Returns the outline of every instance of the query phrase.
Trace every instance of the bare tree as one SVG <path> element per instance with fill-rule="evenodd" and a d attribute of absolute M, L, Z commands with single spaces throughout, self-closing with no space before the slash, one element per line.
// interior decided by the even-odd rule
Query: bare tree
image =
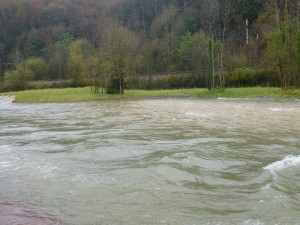
<path fill-rule="evenodd" d="M 273 68 L 277 70 L 280 76 L 282 88 L 286 89 L 290 86 L 299 86 L 300 74 L 300 65 L 299 61 L 300 57 L 300 48 L 299 44 L 300 34 L 298 18 L 298 9 L 300 11 L 300 6 L 298 6 L 300 1 L 296 0 L 285 0 L 281 1 L 273 0 L 269 0 L 267 1 L 269 16 L 274 17 L 276 22 L 273 22 L 273 27 L 266 32 L 267 38 L 267 47 L 265 50 L 265 57 L 273 67 Z"/>
<path fill-rule="evenodd" d="M 211 77 L 209 87 L 207 88 L 211 89 L 215 87 L 215 62 L 214 57 L 215 59 L 214 48 L 214 40 L 216 33 L 217 18 L 219 13 L 220 5 L 218 0 L 203 0 L 202 5 L 202 18 L 205 29 L 209 37 L 209 59 L 210 57 L 209 64 Z"/>
<path fill-rule="evenodd" d="M 221 5 L 220 9 L 219 18 L 219 30 L 222 46 L 221 45 L 220 56 L 220 66 L 222 70 L 223 68 L 224 46 L 226 35 L 229 29 L 229 25 L 232 18 L 234 6 L 237 2 L 237 0 L 227 0 L 225 1 L 219 0 L 220 2 L 219 4 Z"/>

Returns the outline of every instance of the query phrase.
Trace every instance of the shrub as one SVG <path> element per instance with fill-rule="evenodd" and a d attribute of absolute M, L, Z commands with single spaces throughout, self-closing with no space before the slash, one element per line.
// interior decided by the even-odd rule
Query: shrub
<path fill-rule="evenodd" d="M 26 61 L 25 63 L 28 69 L 33 72 L 34 78 L 36 80 L 42 80 L 46 78 L 47 70 L 47 66 L 45 62 L 42 58 L 31 58 L 27 60 Z"/>
<path fill-rule="evenodd" d="M 29 85 L 28 81 L 32 79 L 33 79 L 34 76 L 32 71 L 28 70 L 25 66 L 21 65 L 17 65 L 19 66 L 14 70 L 6 71 L 4 75 L 4 79 L 6 88 L 11 91 L 26 90 L 29 86 Z"/>
<path fill-rule="evenodd" d="M 163 89 L 173 89 L 190 88 L 201 87 L 205 87 L 206 84 L 204 79 L 194 75 L 163 75 L 158 77 L 153 77 L 149 82 L 149 78 L 141 78 L 135 83 L 138 83 L 137 87 L 140 89 L 152 89 L 156 90 Z"/>
<path fill-rule="evenodd" d="M 271 70 L 266 69 L 262 70 L 258 70 L 247 68 L 239 68 L 229 75 L 229 83 L 228 81 L 229 86 L 241 87 L 262 86 L 279 86 L 280 84 L 279 78 L 277 73 Z"/>
<path fill-rule="evenodd" d="M 108 94 L 118 94 L 120 92 L 119 81 L 118 77 L 114 75 L 112 75 L 107 85 L 106 92 Z"/>

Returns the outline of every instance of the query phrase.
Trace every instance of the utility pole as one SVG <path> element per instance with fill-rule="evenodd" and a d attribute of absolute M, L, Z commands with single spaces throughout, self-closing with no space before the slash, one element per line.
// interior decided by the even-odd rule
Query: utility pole
<path fill-rule="evenodd" d="M 259 34 L 257 31 L 256 38 L 256 67 L 258 67 L 259 59 L 258 61 L 259 55 Z"/>
<path fill-rule="evenodd" d="M 250 63 L 248 62 L 250 61 L 249 58 L 249 22 L 247 18 L 245 22 L 245 26 L 246 32 L 245 30 L 246 34 L 246 44 L 245 51 L 247 66 L 248 67 Z"/>
<path fill-rule="evenodd" d="M 214 80 L 215 76 L 214 63 L 214 49 L 212 48 L 214 48 L 213 44 L 214 46 L 213 39 L 213 35 L 210 35 L 209 42 L 209 73 L 210 75 L 208 87 L 209 90 L 214 89 Z"/>
<path fill-rule="evenodd" d="M 247 18 L 246 21 L 246 44 L 249 45 L 249 22 Z"/>

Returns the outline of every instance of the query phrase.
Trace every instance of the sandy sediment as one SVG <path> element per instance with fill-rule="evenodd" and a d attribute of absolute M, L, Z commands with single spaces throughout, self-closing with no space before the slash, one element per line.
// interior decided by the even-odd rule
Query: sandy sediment
<path fill-rule="evenodd" d="M 11 96 L 0 96 L 0 100 L 10 101 L 11 102 L 15 102 L 16 98 L 17 97 L 13 95 Z"/>

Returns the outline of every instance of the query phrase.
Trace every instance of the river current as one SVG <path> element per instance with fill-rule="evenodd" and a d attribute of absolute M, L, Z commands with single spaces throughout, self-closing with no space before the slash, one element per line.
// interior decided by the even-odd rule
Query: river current
<path fill-rule="evenodd" d="M 118 100 L 77 103 L 49 104 L 14 104 L 4 99 L 0 100 L 0 224 L 19 224 L 15 217 L 44 218 L 44 224 L 70 224 L 74 225 L 127 224 L 133 225 L 154 224 L 190 225 L 195 224 L 231 224 L 300 224 L 300 100 L 250 99 L 210 99 L 188 98 L 169 98 L 164 99 Z M 18 213 L 12 214 L 10 209 L 4 214 L 5 207 L 17 208 Z"/>

